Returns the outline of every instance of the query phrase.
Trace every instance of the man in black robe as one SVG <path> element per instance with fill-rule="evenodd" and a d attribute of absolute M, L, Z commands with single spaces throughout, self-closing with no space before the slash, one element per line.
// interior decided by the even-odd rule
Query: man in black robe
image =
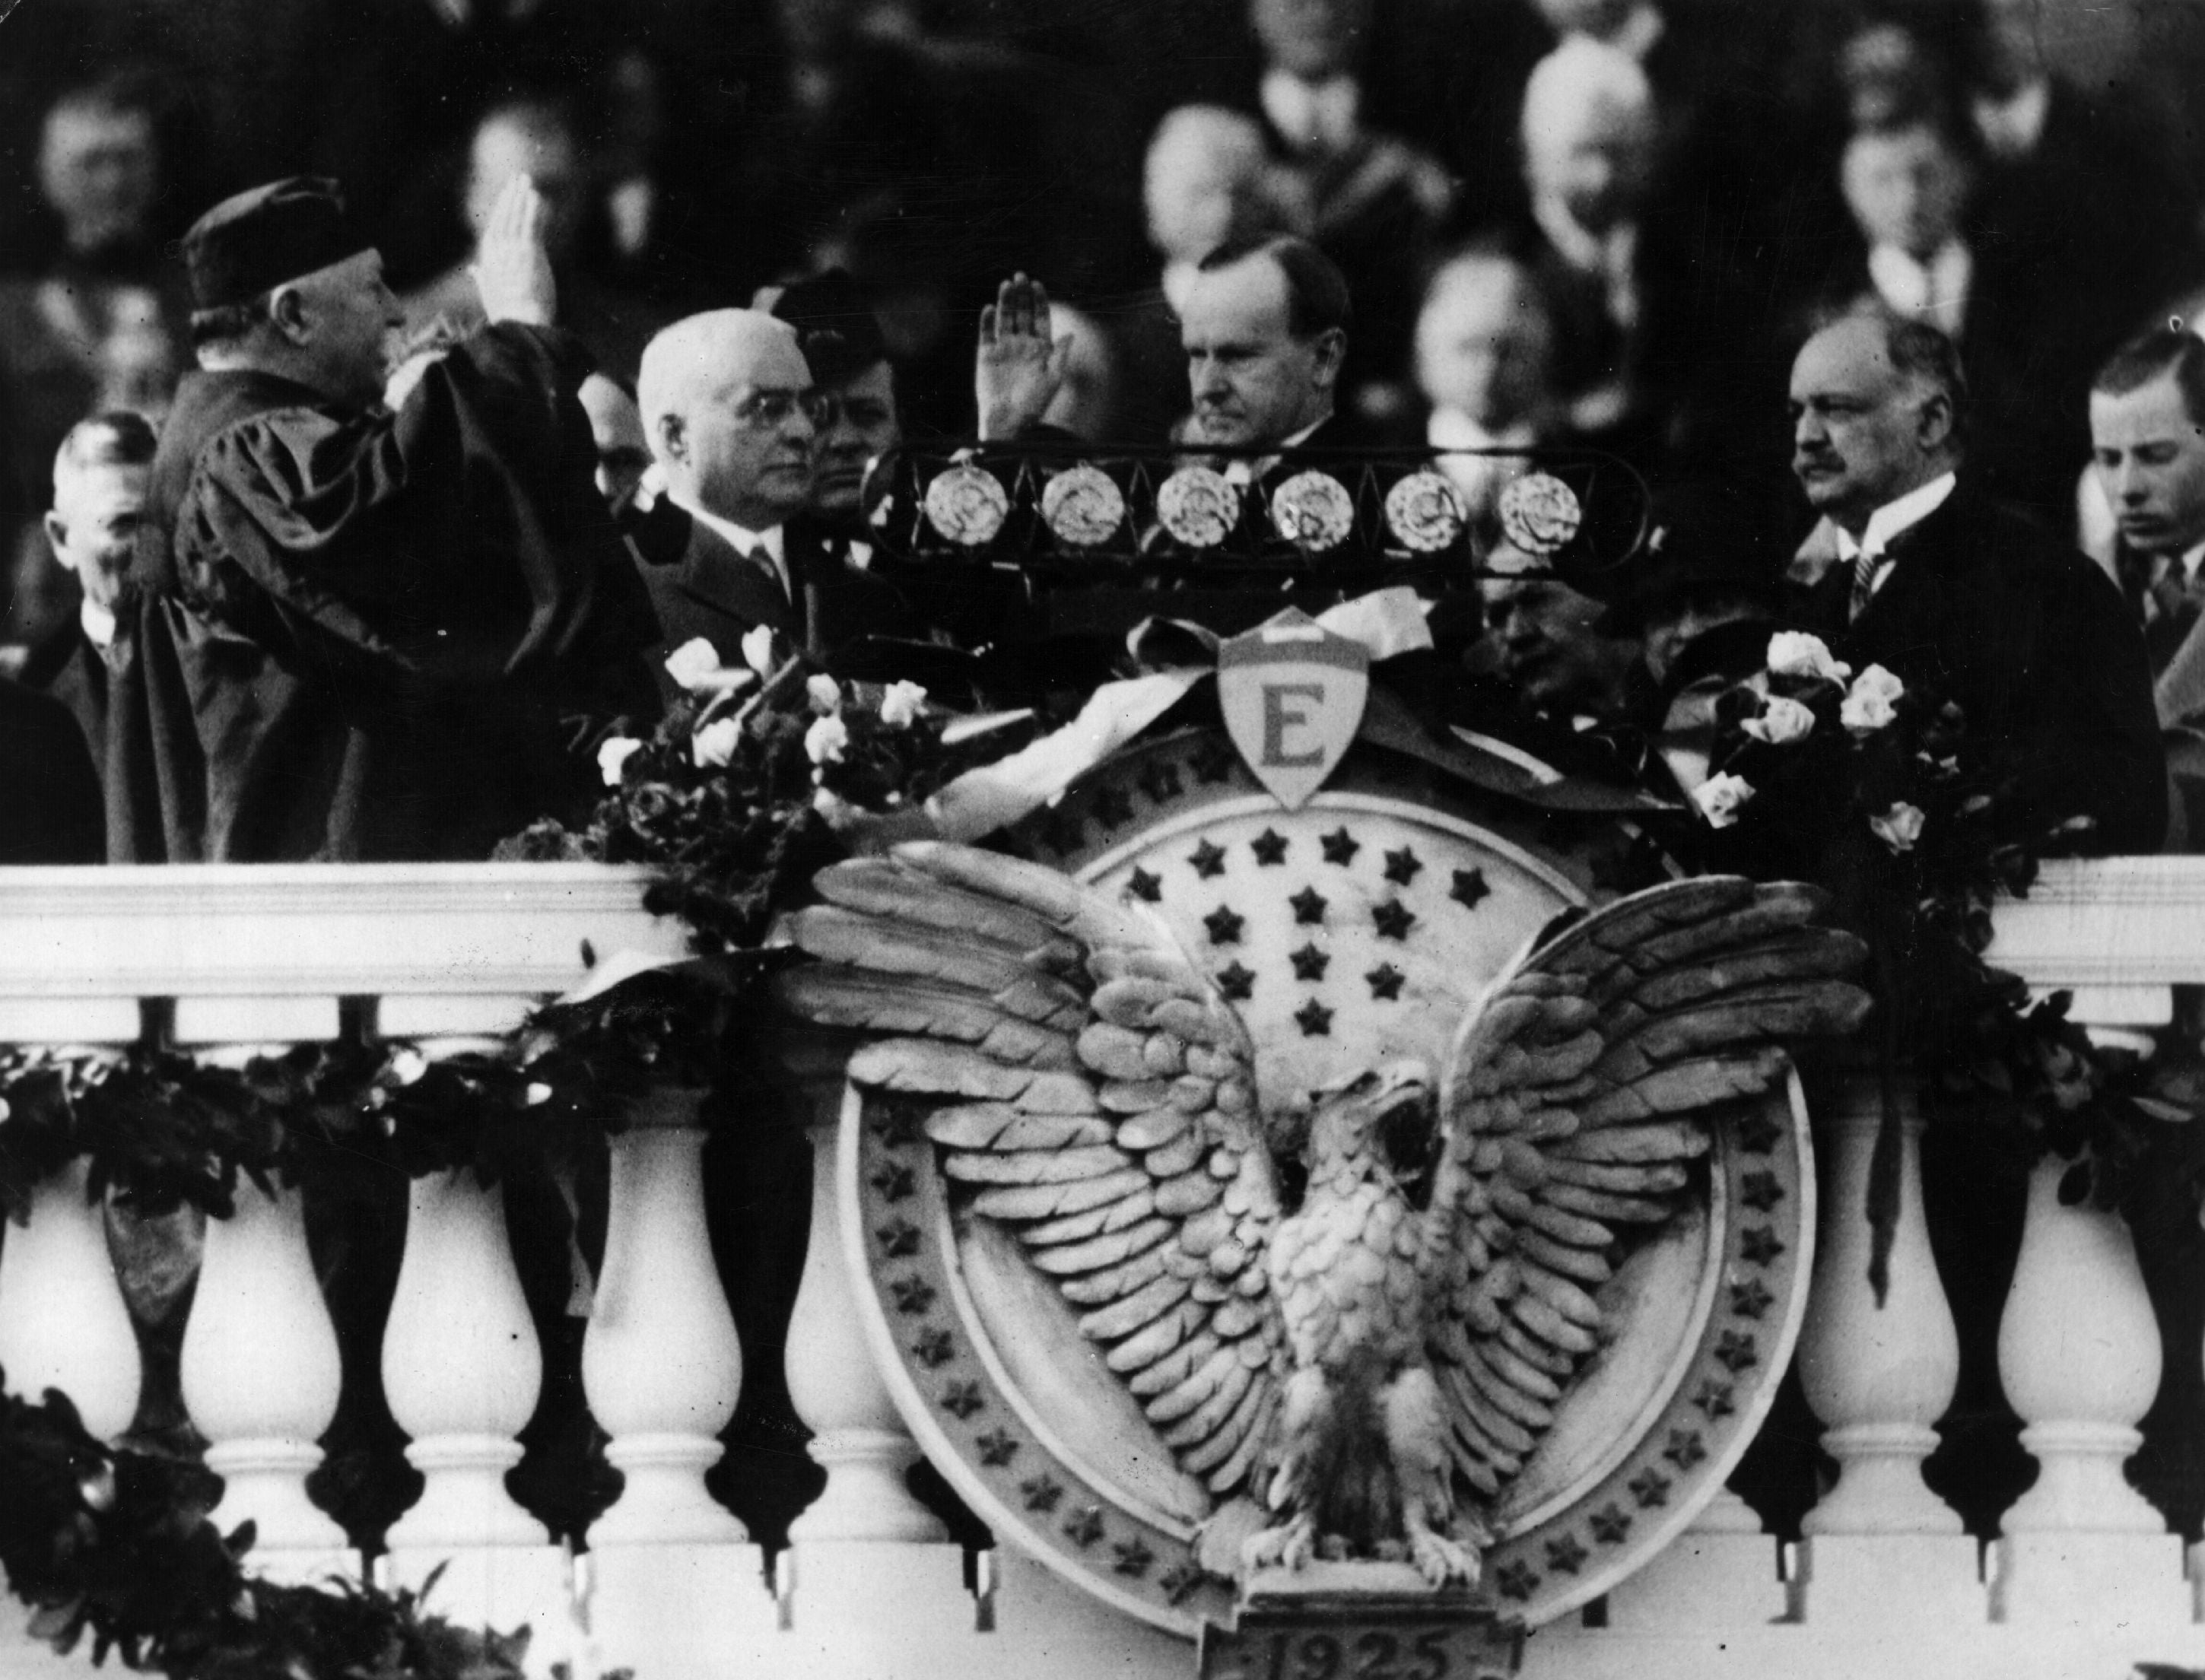
<path fill-rule="evenodd" d="M 391 342 L 401 318 L 375 252 L 350 230 L 333 184 L 300 177 L 250 190 L 209 211 L 186 237 L 200 370 L 184 381 L 154 464 L 137 603 L 113 657 L 108 780 L 110 854 L 118 861 L 452 860 L 476 858 L 538 816 L 579 814 L 595 771 L 575 747 L 589 718 L 653 702 L 638 654 L 651 638 L 647 610 L 595 484 L 591 433 L 575 393 L 590 367 L 574 340 L 550 327 L 556 294 L 541 241 L 542 201 L 524 177 L 502 199 L 477 265 L 489 325 L 423 371 L 395 411 L 380 404 Z"/>

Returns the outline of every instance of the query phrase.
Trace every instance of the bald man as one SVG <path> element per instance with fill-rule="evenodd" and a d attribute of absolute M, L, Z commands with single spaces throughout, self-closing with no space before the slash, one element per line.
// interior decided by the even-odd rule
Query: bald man
<path fill-rule="evenodd" d="M 646 551 L 642 567 L 667 650 L 703 636 L 728 664 L 738 662 L 742 635 L 762 623 L 820 657 L 859 635 L 916 635 L 912 611 L 897 590 L 853 566 L 847 543 L 830 537 L 804 512 L 811 500 L 827 402 L 815 385 L 794 327 L 759 310 L 725 309 L 690 316 L 662 331 L 644 351 L 637 399 L 651 455 L 665 478 L 668 501 L 688 517 L 687 536 L 676 557 L 655 565 Z"/>

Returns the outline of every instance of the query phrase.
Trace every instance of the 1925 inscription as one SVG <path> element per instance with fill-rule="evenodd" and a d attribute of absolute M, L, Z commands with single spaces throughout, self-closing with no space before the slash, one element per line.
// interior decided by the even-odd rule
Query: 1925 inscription
<path fill-rule="evenodd" d="M 1269 1616 L 1254 1610 L 1244 1611 L 1237 1630 L 1205 1626 L 1199 1653 L 1199 1680 L 1506 1680 L 1515 1672 L 1520 1633 L 1497 1624 L 1489 1612 L 1445 1618 L 1388 1618 L 1382 1625 L 1358 1617 Z"/>

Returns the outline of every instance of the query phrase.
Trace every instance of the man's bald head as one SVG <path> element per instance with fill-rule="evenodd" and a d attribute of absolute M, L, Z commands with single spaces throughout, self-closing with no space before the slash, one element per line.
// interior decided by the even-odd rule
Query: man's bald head
<path fill-rule="evenodd" d="M 644 351 L 638 383 L 638 401 L 652 454 L 662 464 L 675 501 L 754 530 L 769 530 L 803 508 L 810 493 L 819 415 L 810 371 L 793 327 L 762 311 L 730 308 L 690 316 L 660 332 Z"/>

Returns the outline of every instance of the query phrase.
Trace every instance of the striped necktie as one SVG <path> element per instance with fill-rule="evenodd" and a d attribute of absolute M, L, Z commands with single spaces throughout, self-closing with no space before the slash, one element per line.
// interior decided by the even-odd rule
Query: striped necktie
<path fill-rule="evenodd" d="M 1852 576 L 1849 601 L 1848 624 L 1857 621 L 1873 598 L 1875 580 L 1892 557 L 1888 550 L 1863 549 L 1855 557 L 1852 563 Z"/>

